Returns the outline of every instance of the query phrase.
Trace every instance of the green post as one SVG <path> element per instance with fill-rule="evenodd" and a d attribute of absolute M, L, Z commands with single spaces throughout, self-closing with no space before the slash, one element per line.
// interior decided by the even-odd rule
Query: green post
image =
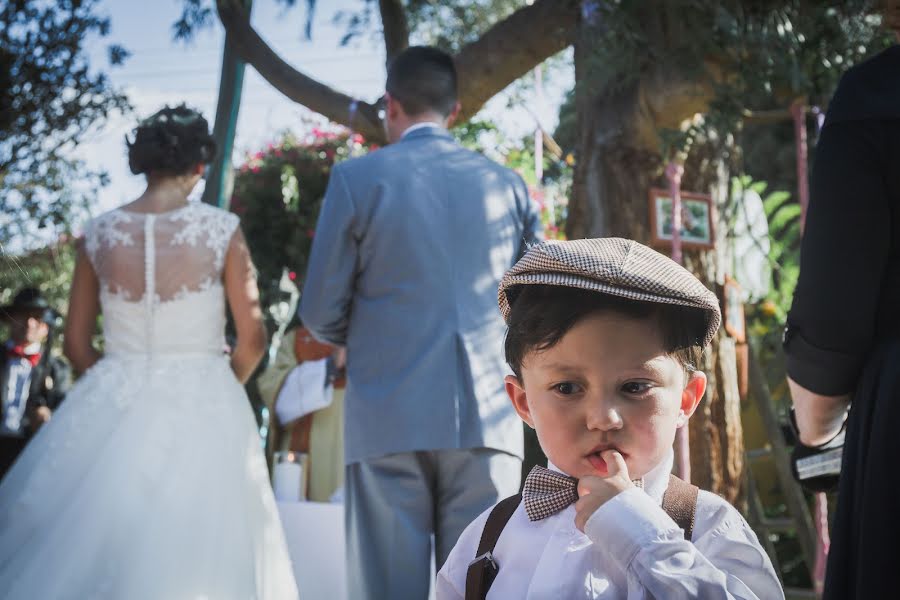
<path fill-rule="evenodd" d="M 210 166 L 202 198 L 203 202 L 227 209 L 233 188 L 232 155 L 241 96 L 245 64 L 237 55 L 229 41 L 227 32 L 224 44 L 220 84 L 213 135 L 218 148 L 217 156 Z M 252 0 L 243 0 L 243 7 L 249 18 Z"/>

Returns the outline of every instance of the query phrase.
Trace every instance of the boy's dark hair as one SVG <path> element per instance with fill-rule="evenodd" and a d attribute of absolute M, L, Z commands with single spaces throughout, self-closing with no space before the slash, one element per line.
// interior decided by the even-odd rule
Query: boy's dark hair
<path fill-rule="evenodd" d="M 505 358 L 514 373 L 521 381 L 521 366 L 527 354 L 548 349 L 557 344 L 572 327 L 585 318 L 595 313 L 607 311 L 638 319 L 655 319 L 662 332 L 665 352 L 677 360 L 687 372 L 695 371 L 703 352 L 703 336 L 707 328 L 707 320 L 703 310 L 691 307 L 639 301 L 568 286 L 531 284 L 520 286 L 507 320 L 509 328 L 505 340 Z"/>
<path fill-rule="evenodd" d="M 126 139 L 129 158 L 129 166 L 133 174 L 150 173 L 157 173 L 169 175 L 183 175 L 198 163 L 209 164 L 216 154 L 216 144 L 209 132 L 208 123 L 200 113 L 182 104 L 176 107 L 167 106 L 142 122 L 135 128 L 133 141 Z"/>
<path fill-rule="evenodd" d="M 386 85 L 387 92 L 400 103 L 408 115 L 417 116 L 429 111 L 434 111 L 446 117 L 452 112 L 457 100 L 457 75 L 453 59 L 446 53 L 433 47 L 415 46 L 408 48 L 396 56 L 389 66 Z"/>

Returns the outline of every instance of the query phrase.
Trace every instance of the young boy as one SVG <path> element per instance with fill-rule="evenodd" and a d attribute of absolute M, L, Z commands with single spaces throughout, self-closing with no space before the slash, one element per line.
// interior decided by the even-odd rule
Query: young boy
<path fill-rule="evenodd" d="M 769 559 L 740 513 L 721 498 L 671 477 L 675 429 L 685 426 L 704 394 L 707 377 L 695 367 L 703 349 L 714 336 L 721 320 L 717 297 L 686 270 L 655 251 L 631 240 L 611 238 L 561 242 L 548 241 L 532 247 L 500 282 L 499 303 L 507 323 L 506 358 L 514 374 L 506 377 L 506 390 L 520 417 L 535 430 L 550 469 L 535 467 L 528 476 L 521 497 L 511 497 L 481 515 L 466 528 L 437 577 L 437 600 L 489 598 L 502 599 L 649 598 L 783 598 L 783 591 Z"/>

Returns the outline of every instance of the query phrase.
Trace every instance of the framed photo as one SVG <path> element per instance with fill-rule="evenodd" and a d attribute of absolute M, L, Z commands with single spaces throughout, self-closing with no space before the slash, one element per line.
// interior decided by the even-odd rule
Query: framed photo
<path fill-rule="evenodd" d="M 725 331 L 738 342 L 742 343 L 746 341 L 746 330 L 742 291 L 739 283 L 730 277 L 726 276 L 722 289 L 722 315 Z"/>
<path fill-rule="evenodd" d="M 710 249 L 714 247 L 714 235 L 712 213 L 712 199 L 710 195 L 687 192 L 681 192 L 682 215 L 681 242 L 683 248 Z M 651 188 L 649 195 L 649 202 L 651 241 L 651 245 L 658 246 L 670 246 L 672 239 L 672 201 L 668 190 L 656 188 Z"/>

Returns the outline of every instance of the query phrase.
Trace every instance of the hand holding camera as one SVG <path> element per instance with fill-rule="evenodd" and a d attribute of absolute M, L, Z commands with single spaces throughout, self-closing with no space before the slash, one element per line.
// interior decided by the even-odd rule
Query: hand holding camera
<path fill-rule="evenodd" d="M 839 479 L 847 422 L 845 418 L 839 431 L 835 436 L 823 443 L 816 446 L 808 446 L 801 443 L 793 407 L 790 412 L 790 422 L 795 437 L 793 450 L 791 456 L 791 465 L 795 479 L 807 490 L 813 492 L 826 492 L 836 490 Z"/>

